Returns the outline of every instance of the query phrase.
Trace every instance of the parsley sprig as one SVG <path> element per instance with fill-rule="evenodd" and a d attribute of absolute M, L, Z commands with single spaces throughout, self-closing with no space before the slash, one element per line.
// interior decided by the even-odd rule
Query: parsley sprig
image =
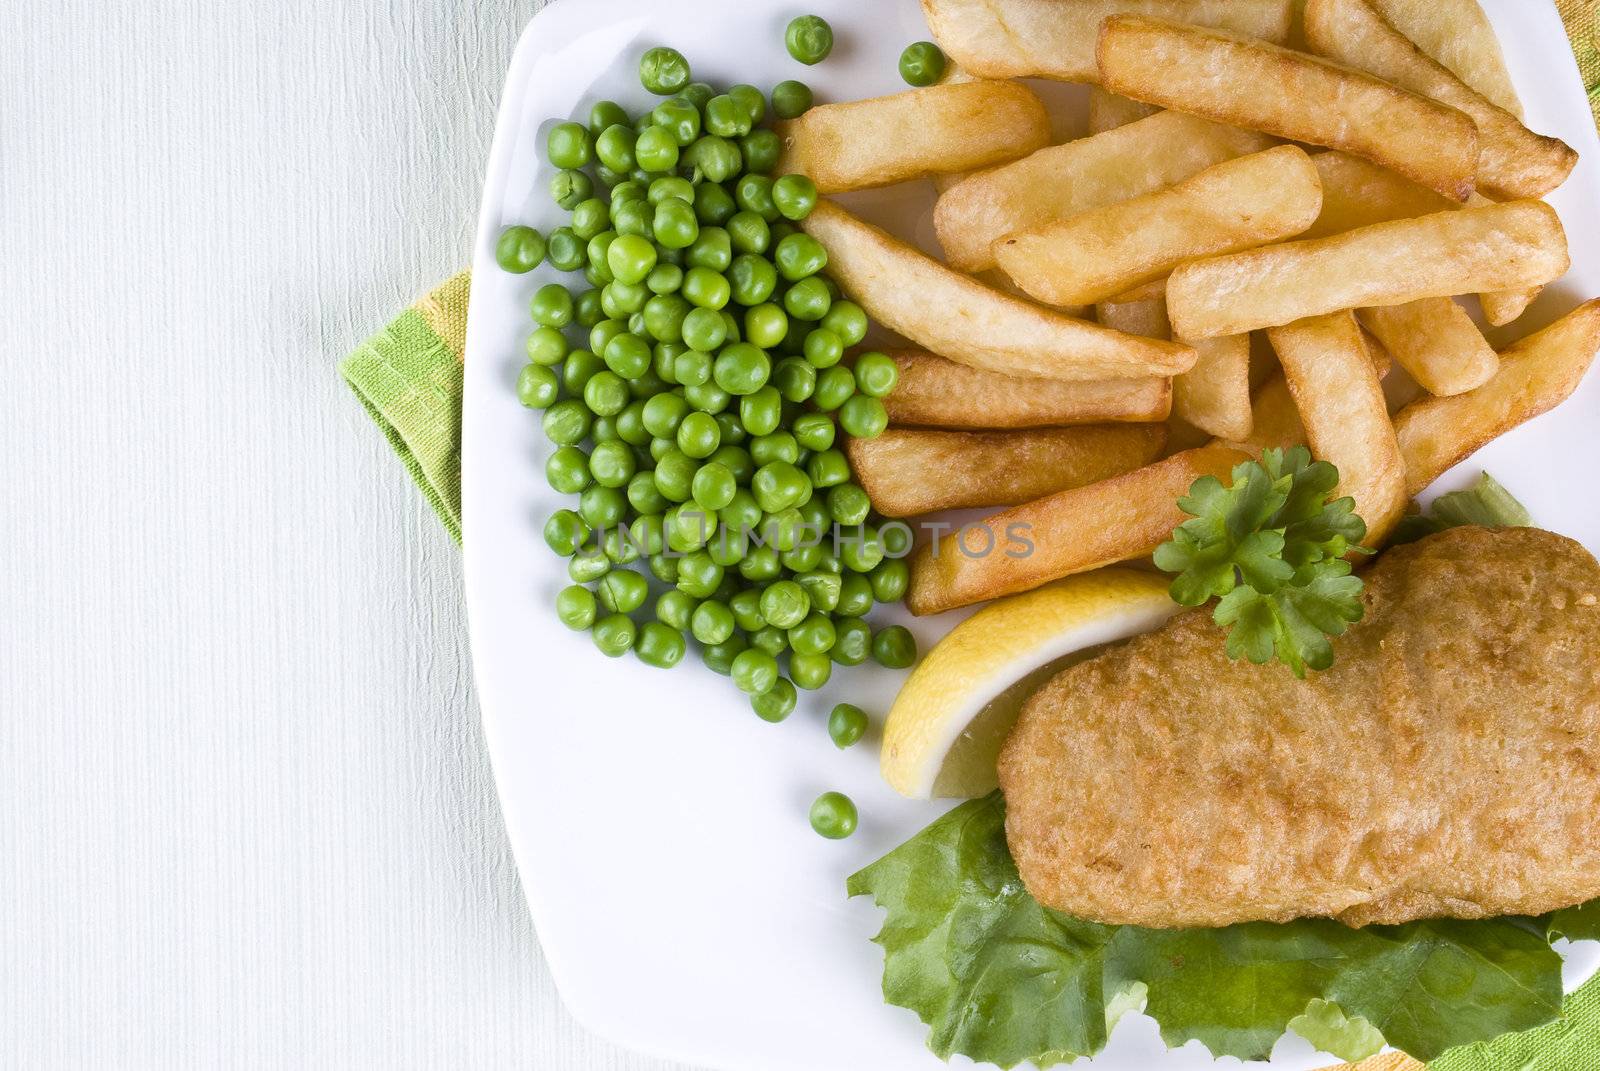
<path fill-rule="evenodd" d="M 1287 450 L 1264 450 L 1260 461 L 1243 462 L 1233 469 L 1231 487 L 1209 475 L 1196 481 L 1177 505 L 1190 516 L 1154 554 L 1155 565 L 1175 575 L 1169 593 L 1181 605 L 1199 606 L 1217 597 L 1212 619 L 1227 631 L 1226 653 L 1263 665 L 1275 656 L 1302 679 L 1307 669 L 1324 670 L 1333 662 L 1332 638 L 1362 617 L 1362 580 L 1353 574 L 1346 554 L 1371 553 L 1359 545 L 1367 530 L 1350 497 L 1328 500 L 1338 483 L 1338 471 L 1330 462 L 1314 461 L 1304 446 Z"/>

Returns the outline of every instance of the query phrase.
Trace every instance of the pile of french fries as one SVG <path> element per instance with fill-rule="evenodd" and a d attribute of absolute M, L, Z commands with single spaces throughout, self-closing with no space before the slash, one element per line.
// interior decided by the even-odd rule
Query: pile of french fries
<path fill-rule="evenodd" d="M 1474 296 L 1489 324 L 1510 324 L 1570 263 L 1559 217 L 1541 198 L 1568 178 L 1577 154 L 1525 125 L 1490 25 L 1472 0 L 922 0 L 931 32 L 953 62 L 942 84 L 877 99 L 817 107 L 786 126 L 784 170 L 807 172 L 827 194 L 932 177 L 939 192 L 933 222 L 945 259 L 932 258 L 825 199 L 802 226 L 827 248 L 831 275 L 877 321 L 913 346 L 894 354 L 901 380 L 886 402 L 892 426 L 880 439 L 850 443 L 852 463 L 879 512 L 897 518 L 956 508 L 1004 508 L 981 521 L 989 547 L 997 534 L 1026 530 L 1027 553 L 972 552 L 966 528 L 919 546 L 912 559 L 911 610 L 927 615 L 1034 587 L 1059 577 L 1149 555 L 1184 518 L 1175 503 L 1201 475 L 1221 476 L 1262 449 L 1301 444 L 1336 465 L 1376 548 L 1425 486 L 1485 443 L 1567 399 L 1600 349 L 1600 299 L 1497 353 L 1459 300 Z M 1088 136 L 1052 146 L 1046 109 L 1020 77 L 1091 83 Z"/>

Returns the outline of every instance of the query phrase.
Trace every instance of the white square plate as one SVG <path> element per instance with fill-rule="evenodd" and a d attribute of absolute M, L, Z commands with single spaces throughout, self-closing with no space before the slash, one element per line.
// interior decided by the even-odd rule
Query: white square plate
<path fill-rule="evenodd" d="M 691 1064 L 749 1071 L 938 1069 L 914 1014 L 881 1001 L 877 911 L 865 899 L 846 900 L 844 878 L 932 821 L 945 807 L 901 800 L 879 780 L 875 737 L 841 754 L 825 734 L 826 711 L 845 698 L 882 713 L 904 674 L 866 667 L 844 672 L 780 726 L 759 721 L 731 685 L 689 659 L 673 673 L 650 669 L 631 657 L 611 662 L 557 622 L 552 604 L 566 571 L 541 541 L 542 520 L 565 503 L 542 476 L 548 449 L 536 415 L 518 404 L 514 389 L 529 325 L 526 299 L 555 272 L 513 276 L 495 269 L 497 232 L 515 222 L 552 230 L 566 219 L 550 199 L 542 146 L 553 117 L 584 116 L 595 99 L 615 98 L 633 113 L 653 103 L 636 80 L 636 59 L 646 47 L 669 43 L 690 57 L 696 77 L 722 85 L 801 78 L 829 102 L 898 91 L 897 56 L 906 44 L 929 36 L 916 0 L 693 0 L 564 0 L 539 13 L 521 38 L 505 89 L 478 228 L 466 364 L 464 470 L 467 593 L 477 682 L 499 791 L 527 898 L 561 992 L 574 1014 L 592 1030 L 625 1045 Z M 1600 290 L 1600 147 L 1556 12 L 1548 2 L 1486 0 L 1533 128 L 1566 138 L 1584 157 L 1568 184 L 1552 198 L 1571 235 L 1573 269 L 1514 329 L 1520 335 Z M 1600 451 L 1600 376 L 1592 376 L 1565 406 L 1493 444 L 1440 485 L 1450 487 L 1487 466 L 1525 502 L 1539 522 L 1600 550 L 1600 497 L 1588 493 Z M 1129 1016 L 1092 1066 L 1106 1068 L 1211 1068 L 1214 1063 L 1197 1042 L 1169 1055 L 1148 1018 Z M 931 188 L 919 184 L 864 196 L 856 204 L 931 248 Z M 826 64 L 806 69 L 785 55 L 785 23 L 803 10 L 822 14 L 836 27 L 840 43 Z M 824 842 L 807 826 L 808 803 L 827 788 L 845 791 L 861 805 L 861 829 L 844 842 Z M 1082 124 L 1082 88 L 1049 86 L 1068 132 Z M 1329 1062 L 1290 1038 L 1279 1045 L 1273 1067 L 1310 1068 Z M 926 651 L 958 615 L 907 622 Z M 1569 980 L 1593 970 L 1593 944 L 1569 961 Z"/>

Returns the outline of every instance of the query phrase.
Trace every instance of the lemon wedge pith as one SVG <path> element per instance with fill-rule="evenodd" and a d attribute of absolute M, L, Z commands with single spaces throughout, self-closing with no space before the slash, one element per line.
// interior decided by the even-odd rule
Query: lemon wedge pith
<path fill-rule="evenodd" d="M 1056 672 L 1104 644 L 1148 631 L 1182 609 L 1168 597 L 1168 580 L 1158 575 L 1120 567 L 1071 577 L 993 603 L 956 626 L 925 657 L 909 677 L 886 718 L 880 761 L 882 774 L 891 786 L 907 798 L 978 797 L 996 788 L 995 759 L 1023 703 Z"/>

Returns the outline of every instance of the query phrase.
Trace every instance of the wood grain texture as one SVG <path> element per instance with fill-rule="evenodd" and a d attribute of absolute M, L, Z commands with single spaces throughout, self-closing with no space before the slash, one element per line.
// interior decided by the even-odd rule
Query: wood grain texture
<path fill-rule="evenodd" d="M 0 393 L 0 448 L 10 472 L 0 523 L 0 965 L 0 1064 L 18 1067 L 525 1067 L 619 1071 L 667 1067 L 593 1039 L 562 1010 L 528 919 L 494 797 L 471 687 L 458 554 L 334 369 L 338 357 L 466 259 L 502 76 L 518 34 L 540 0 L 277 0 L 268 4 L 14 0 L 0 6 L 0 279 L 6 382 Z"/>

